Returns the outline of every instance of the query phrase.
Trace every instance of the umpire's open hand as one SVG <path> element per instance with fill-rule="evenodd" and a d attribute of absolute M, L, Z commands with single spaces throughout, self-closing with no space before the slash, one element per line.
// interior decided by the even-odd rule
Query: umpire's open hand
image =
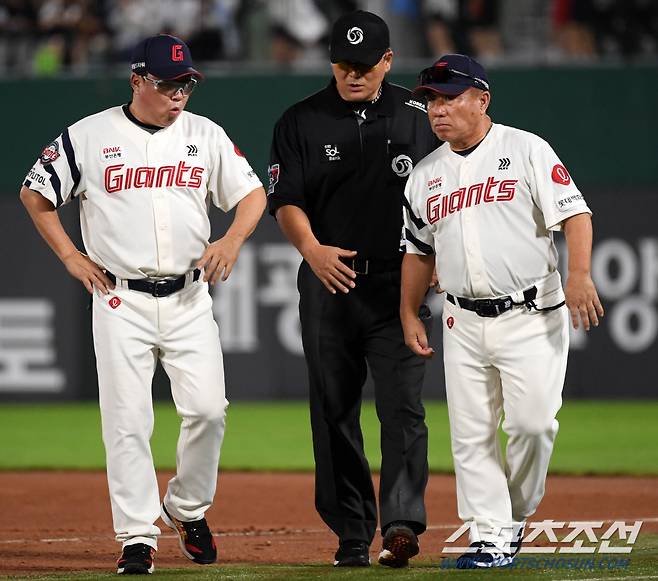
<path fill-rule="evenodd" d="M 196 264 L 196 268 L 204 268 L 204 274 L 203 280 L 214 285 L 221 274 L 222 283 L 227 280 L 238 257 L 239 252 L 242 245 L 242 239 L 236 236 L 227 235 L 210 244 L 209 244 L 200 260 Z"/>
<path fill-rule="evenodd" d="M 103 294 L 108 294 L 115 286 L 106 275 L 99 265 L 92 261 L 88 256 L 76 250 L 61 259 L 70 274 L 77 279 L 82 282 L 89 293 L 93 294 L 95 286 Z"/>
<path fill-rule="evenodd" d="M 339 259 L 342 257 L 347 258 L 354 258 L 358 252 L 335 247 L 316 244 L 304 252 L 304 256 L 315 274 L 329 291 L 335 295 L 337 290 L 347 294 L 351 288 L 355 288 L 355 283 L 353 279 L 356 278 L 356 273 L 343 262 Z"/>
<path fill-rule="evenodd" d="M 566 304 L 569 309 L 574 329 L 578 329 L 579 325 L 579 318 L 582 320 L 583 326 L 586 331 L 590 330 L 590 325 L 599 326 L 599 317 L 604 316 L 604 310 L 599 299 L 596 289 L 590 275 L 586 273 L 569 273 L 565 287 L 565 294 Z"/>

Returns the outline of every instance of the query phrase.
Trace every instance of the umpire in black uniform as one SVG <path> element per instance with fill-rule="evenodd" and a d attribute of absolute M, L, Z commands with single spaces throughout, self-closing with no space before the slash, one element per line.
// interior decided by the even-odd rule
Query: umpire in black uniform
<path fill-rule="evenodd" d="M 275 126 L 271 155 L 269 195 L 270 209 L 284 233 L 304 257 L 298 277 L 303 345 L 309 374 L 311 419 L 316 467 L 316 509 L 340 540 L 334 564 L 338 566 L 369 566 L 369 548 L 377 528 L 376 500 L 359 424 L 362 390 L 369 366 L 374 380 L 377 413 L 381 423 L 381 449 L 380 514 L 384 538 L 379 563 L 395 567 L 405 566 L 418 551 L 417 535 L 426 529 L 424 494 L 428 476 L 425 414 L 421 399 L 425 363 L 405 346 L 399 315 L 403 189 L 411 167 L 439 145 L 428 124 L 425 105 L 411 98 L 409 90 L 384 81 L 392 61 L 387 24 L 370 12 L 357 11 L 340 17 L 331 30 L 331 58 L 334 78 L 326 88 L 289 108 Z M 429 325 L 432 318 L 426 306 L 422 315 Z"/>

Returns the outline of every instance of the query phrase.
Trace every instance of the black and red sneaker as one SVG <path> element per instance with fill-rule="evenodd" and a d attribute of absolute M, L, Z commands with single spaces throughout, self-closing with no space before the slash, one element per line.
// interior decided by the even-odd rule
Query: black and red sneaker
<path fill-rule="evenodd" d="M 137 543 L 123 547 L 122 554 L 117 562 L 117 574 L 151 574 L 154 570 L 154 561 L 155 549 L 143 543 Z"/>
<path fill-rule="evenodd" d="M 215 562 L 217 558 L 217 551 L 214 539 L 205 518 L 199 520 L 186 522 L 173 517 L 167 510 L 163 503 L 161 513 L 161 517 L 166 525 L 177 532 L 179 536 L 179 544 L 182 551 L 185 556 L 196 563 L 201 564 L 210 564 Z"/>

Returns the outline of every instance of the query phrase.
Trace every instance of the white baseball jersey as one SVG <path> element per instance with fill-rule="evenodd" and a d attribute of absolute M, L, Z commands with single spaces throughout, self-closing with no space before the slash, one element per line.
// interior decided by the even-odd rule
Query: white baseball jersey
<path fill-rule="evenodd" d="M 184 111 L 173 124 L 152 134 L 129 119 L 119 105 L 87 117 L 72 125 L 47 147 L 27 175 L 24 185 L 40 193 L 58 207 L 80 196 L 81 229 L 86 250 L 91 259 L 120 278 L 136 278 L 180 275 L 190 270 L 204 252 L 210 233 L 208 214 L 210 201 L 227 212 L 250 192 L 262 184 L 249 164 L 221 127 L 206 118 Z"/>
<path fill-rule="evenodd" d="M 426 255 L 436 252 L 436 263 L 442 287 L 453 295 L 476 298 L 487 298 L 509 295 L 529 287 L 556 271 L 558 258 L 551 231 L 560 230 L 565 219 L 580 213 L 591 213 L 583 197 L 560 160 L 547 142 L 532 133 L 494 123 L 488 134 L 475 150 L 465 157 L 452 151 L 447 142 L 421 161 L 411 173 L 405 188 L 405 235 L 407 252 Z"/>

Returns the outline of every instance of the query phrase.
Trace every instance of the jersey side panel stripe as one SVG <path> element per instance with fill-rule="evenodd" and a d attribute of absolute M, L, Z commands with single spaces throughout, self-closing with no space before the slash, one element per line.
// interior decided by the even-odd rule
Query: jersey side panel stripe
<path fill-rule="evenodd" d="M 418 217 L 414 213 L 411 207 L 409 200 L 404 195 L 402 196 L 403 204 L 409 217 L 415 226 L 419 231 L 423 229 L 426 224 Z"/>
<path fill-rule="evenodd" d="M 408 228 L 405 228 L 405 239 L 409 242 L 413 243 L 420 251 L 427 255 L 431 255 L 434 254 L 434 249 L 429 245 L 417 239 L 411 232 Z"/>
<path fill-rule="evenodd" d="M 76 161 L 75 154 L 69 134 L 68 128 L 66 128 L 62 134 L 63 147 L 66 155 L 73 181 L 73 186 L 69 195 L 74 196 L 81 178 L 80 172 L 78 169 Z"/>
<path fill-rule="evenodd" d="M 50 182 L 52 187 L 56 195 L 57 202 L 56 207 L 62 206 L 63 202 L 61 194 L 61 183 L 59 178 L 54 168 L 49 164 L 47 164 L 42 167 L 51 175 Z"/>

